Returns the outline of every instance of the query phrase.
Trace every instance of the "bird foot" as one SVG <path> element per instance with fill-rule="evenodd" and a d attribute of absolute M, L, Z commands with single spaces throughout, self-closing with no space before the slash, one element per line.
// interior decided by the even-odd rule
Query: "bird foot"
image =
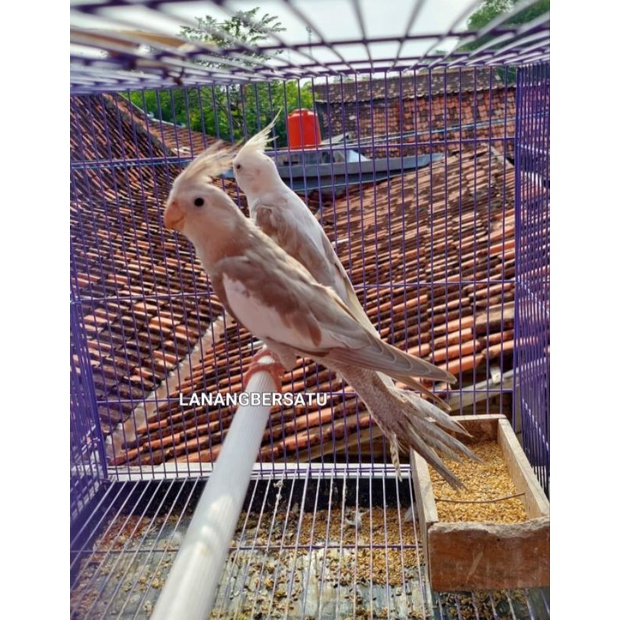
<path fill-rule="evenodd" d="M 243 391 L 247 390 L 247 387 L 252 376 L 258 372 L 268 372 L 272 377 L 276 386 L 276 392 L 282 392 L 282 376 L 286 370 L 269 349 L 264 348 L 253 356 L 249 367 L 244 374 L 243 379 Z"/>

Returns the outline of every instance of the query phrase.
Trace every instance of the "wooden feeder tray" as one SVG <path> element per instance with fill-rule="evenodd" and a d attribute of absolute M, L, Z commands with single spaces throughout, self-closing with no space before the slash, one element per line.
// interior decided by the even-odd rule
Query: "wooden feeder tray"
<path fill-rule="evenodd" d="M 459 416 L 459 421 L 472 436 L 465 441 L 469 444 L 493 440 L 498 442 L 510 476 L 518 492 L 523 494 L 527 520 L 518 523 L 448 522 L 439 520 L 431 476 L 426 461 L 415 453 L 411 454 L 413 480 L 431 587 L 436 592 L 510 589 L 549 586 L 549 550 L 550 534 L 549 503 L 508 420 L 502 415 Z"/>

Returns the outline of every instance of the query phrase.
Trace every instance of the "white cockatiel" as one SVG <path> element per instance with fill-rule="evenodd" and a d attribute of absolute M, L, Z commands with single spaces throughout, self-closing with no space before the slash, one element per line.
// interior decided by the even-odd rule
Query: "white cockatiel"
<path fill-rule="evenodd" d="M 246 196 L 251 217 L 261 229 L 289 254 L 304 265 L 318 282 L 333 289 L 358 320 L 368 328 L 375 329 L 359 301 L 352 284 L 327 235 L 320 224 L 299 196 L 282 181 L 273 160 L 263 153 L 270 139 L 269 134 L 277 117 L 273 122 L 247 141 L 233 159 L 233 172 L 239 186 Z M 451 410 L 449 406 L 411 376 L 402 380 L 410 387 L 422 393 L 447 412 Z M 398 397 L 420 400 L 416 394 L 399 389 Z M 380 374 L 380 378 L 388 387 L 396 389 L 393 380 L 384 374 Z"/>
<path fill-rule="evenodd" d="M 398 445 L 413 448 L 435 467 L 454 487 L 462 484 L 444 464 L 435 449 L 457 460 L 463 454 L 476 459 L 474 454 L 448 431 L 464 433 L 464 429 L 453 418 L 428 403 L 415 407 L 410 400 L 389 389 L 378 375 L 378 370 L 398 380 L 413 376 L 439 380 L 452 380 L 451 375 L 382 341 L 375 330 L 362 323 L 330 288 L 318 283 L 304 266 L 290 256 L 243 214 L 227 194 L 210 182 L 222 172 L 230 159 L 228 150 L 220 151 L 218 145 L 214 145 L 190 164 L 175 180 L 169 196 L 164 216 L 164 225 L 182 233 L 192 242 L 219 299 L 234 317 L 266 345 L 287 371 L 293 369 L 298 355 L 310 357 L 342 375 L 360 395 L 390 443 L 392 456 L 398 468 Z"/>
<path fill-rule="evenodd" d="M 320 224 L 299 196 L 282 181 L 273 160 L 265 154 L 265 148 L 270 140 L 269 134 L 277 118 L 243 145 L 233 160 L 233 171 L 238 184 L 246 196 L 251 217 L 264 232 L 289 254 L 304 265 L 318 282 L 333 289 L 357 319 L 369 329 L 375 329 L 359 301 L 352 284 L 329 239 Z M 396 407 L 404 398 L 420 410 L 418 415 L 440 415 L 431 404 L 420 398 L 418 394 L 397 388 L 393 379 L 384 373 L 378 372 L 378 376 L 396 400 Z M 423 394 L 447 413 L 451 408 L 413 377 L 399 377 L 403 383 Z M 391 443 L 393 459 L 397 467 L 397 452 Z M 368 400 L 360 393 L 363 400 Z"/>

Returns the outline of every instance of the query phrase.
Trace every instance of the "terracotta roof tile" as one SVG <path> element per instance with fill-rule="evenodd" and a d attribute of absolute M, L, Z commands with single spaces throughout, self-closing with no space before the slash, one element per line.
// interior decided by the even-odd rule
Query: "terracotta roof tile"
<path fill-rule="evenodd" d="M 372 321 L 383 326 L 382 335 L 408 351 L 421 355 L 457 374 L 485 366 L 480 374 L 486 376 L 486 364 L 501 355 L 510 353 L 513 347 L 512 319 L 508 313 L 501 321 L 485 311 L 488 305 L 509 304 L 514 292 L 506 266 L 513 248 L 501 249 L 494 234 L 499 226 L 512 236 L 514 213 L 510 193 L 515 185 L 511 167 L 486 148 L 474 153 L 462 153 L 426 170 L 362 190 L 348 205 L 342 199 L 334 205 L 335 226 L 326 225 L 329 237 L 351 235 L 347 219 L 361 235 L 342 252 L 344 265 L 352 271 L 354 284 L 365 286 L 365 303 Z M 137 446 L 129 455 L 133 463 L 157 463 L 177 457 L 191 462 L 214 459 L 233 412 L 228 408 L 208 413 L 205 408 L 181 408 L 177 396 L 203 390 L 210 392 L 240 391 L 241 372 L 250 360 L 250 337 L 243 331 L 228 333 L 226 343 L 205 352 L 193 374 L 170 394 L 172 403 L 163 405 L 172 425 L 170 431 L 155 424 L 138 431 Z M 294 455 L 301 458 L 320 452 L 330 454 L 361 426 L 370 424 L 357 400 L 342 401 L 337 393 L 329 407 L 309 406 L 303 409 L 273 410 L 269 431 L 265 433 L 261 457 L 268 460 Z M 491 166 L 506 173 L 508 188 L 507 205 L 503 201 L 502 185 L 489 188 L 485 202 L 446 200 L 445 189 L 435 190 L 432 208 L 429 203 L 431 182 L 440 189 L 444 184 L 434 182 L 444 175 L 451 180 L 461 169 L 470 170 L 475 166 Z M 322 392 L 329 391 L 333 376 L 311 362 L 302 367 L 301 360 L 291 378 L 284 381 L 284 391 L 318 388 Z M 469 233 L 459 233 L 458 221 L 466 218 L 470 222 Z M 400 197 L 403 189 L 406 197 L 394 214 L 392 197 Z M 392 274 L 394 288 L 382 285 Z M 462 241 L 470 250 L 462 261 Z M 420 198 L 416 208 L 414 187 Z M 218 369 L 224 375 L 218 378 L 213 369 Z M 465 175 L 472 183 L 475 176 Z M 183 431 L 190 424 L 193 430 Z"/>
<path fill-rule="evenodd" d="M 148 115 L 141 109 L 125 98 L 117 95 L 105 95 L 115 101 L 118 108 L 130 123 L 139 126 L 161 145 L 168 149 L 170 153 L 181 156 L 194 156 L 205 149 L 210 145 L 216 143 L 218 139 L 186 127 L 154 118 Z"/>
<path fill-rule="evenodd" d="M 181 406 L 180 395 L 187 401 L 193 392 L 240 392 L 242 376 L 252 354 L 252 337 L 229 318 L 222 320 L 222 309 L 187 241 L 162 227 L 163 200 L 180 167 L 166 161 L 167 153 L 100 97 L 75 101 L 72 143 L 76 168 L 72 172 L 74 190 L 71 208 L 72 291 L 80 309 L 104 432 L 109 433 L 119 421 L 127 420 L 128 450 L 117 453 L 117 463 L 154 464 L 176 459 L 190 462 L 215 460 L 234 412 L 229 407 Z M 331 204 L 324 204 L 321 215 L 328 237 L 339 240 L 338 252 L 370 316 L 385 339 L 456 373 L 477 370 L 478 375 L 458 375 L 469 382 L 486 378 L 488 361 L 505 355 L 509 364 L 514 337 L 512 317 L 495 313 L 498 306 L 508 307 L 514 295 L 514 174 L 512 166 L 485 144 L 474 150 L 463 150 L 425 168 L 373 185 L 356 186 Z M 371 421 L 362 404 L 324 368 L 300 359 L 292 373 L 284 379 L 283 391 L 333 392 L 329 404 L 273 409 L 260 453 L 263 460 L 304 459 L 335 453 L 359 444 L 358 428 L 368 442 Z M 163 160 L 162 165 L 135 166 L 135 174 L 115 179 L 115 167 L 130 151 L 137 160 L 142 148 Z M 105 165 L 89 167 L 82 162 L 95 162 L 105 154 L 94 138 L 86 148 L 84 135 L 93 121 L 116 151 L 106 153 Z M 234 181 L 221 184 L 234 197 L 238 196 Z M 371 432 L 376 441 L 381 435 L 375 427 Z"/>
<path fill-rule="evenodd" d="M 378 99 L 370 101 L 331 100 L 327 102 L 318 101 L 316 106 L 321 118 L 323 139 L 327 139 L 346 133 L 360 140 L 362 153 L 370 157 L 418 155 L 434 152 L 456 152 L 464 147 L 474 149 L 483 144 L 494 146 L 513 158 L 514 150 L 512 140 L 515 130 L 515 88 L 510 86 L 490 90 L 459 92 L 440 92 L 429 98 Z"/>
<path fill-rule="evenodd" d="M 374 79 L 353 79 L 345 81 L 322 84 L 315 84 L 313 88 L 317 102 L 364 102 L 372 100 L 395 99 L 418 97 L 426 97 L 430 94 L 469 92 L 474 90 L 479 91 L 491 88 L 500 88 L 504 87 L 504 81 L 493 68 L 461 69 L 449 70 L 421 71 L 414 73 L 403 73 L 397 77 Z"/>

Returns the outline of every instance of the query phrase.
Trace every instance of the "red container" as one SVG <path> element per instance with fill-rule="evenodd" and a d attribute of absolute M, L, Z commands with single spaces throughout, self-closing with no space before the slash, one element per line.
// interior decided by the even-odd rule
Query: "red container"
<path fill-rule="evenodd" d="M 321 135 L 318 116 L 310 110 L 306 109 L 299 109 L 290 113 L 287 118 L 287 126 L 289 146 L 290 149 L 299 149 L 303 147 L 318 146 L 321 141 Z"/>

